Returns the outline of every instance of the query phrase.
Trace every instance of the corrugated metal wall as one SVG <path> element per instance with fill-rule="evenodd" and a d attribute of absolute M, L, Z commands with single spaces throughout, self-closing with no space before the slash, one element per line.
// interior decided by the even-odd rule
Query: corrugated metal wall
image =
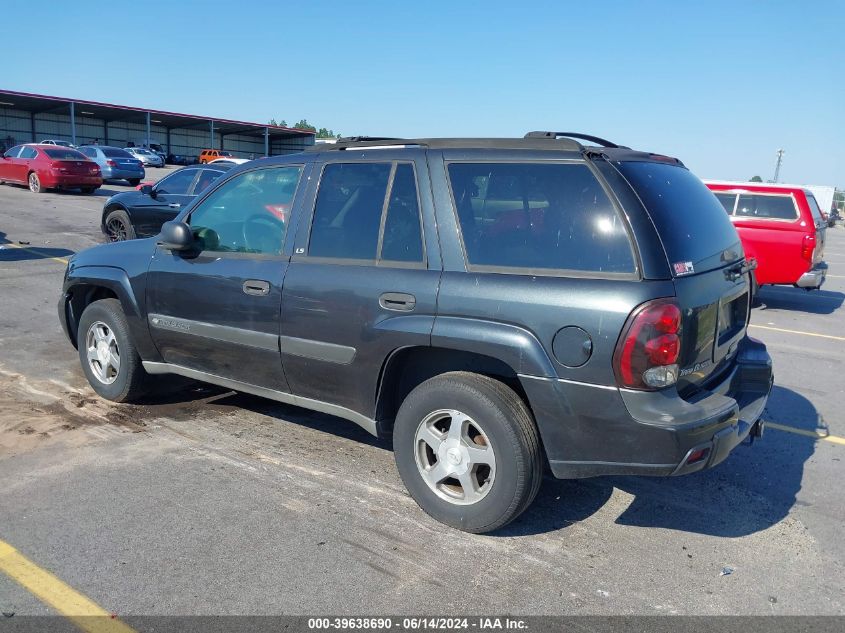
<path fill-rule="evenodd" d="M 35 138 L 32 133 L 33 121 L 28 112 L 0 106 L 0 147 L 5 146 L 4 151 L 15 144 L 40 141 L 45 139 L 72 140 L 69 114 L 38 114 L 34 116 Z M 81 107 L 77 105 L 76 122 L 76 140 L 79 145 L 95 142 L 123 147 L 131 143 L 141 145 L 146 142 L 146 123 L 111 121 L 106 125 L 103 120 L 92 118 L 80 113 Z M 198 156 L 201 150 L 210 147 L 210 128 L 175 128 L 170 131 L 169 153 L 188 156 Z M 238 134 L 222 135 L 216 130 L 214 148 L 227 150 L 237 157 L 254 158 L 264 155 L 264 135 L 252 136 Z M 301 151 L 313 143 L 313 138 L 297 138 L 287 139 L 271 139 L 270 154 L 277 155 Z M 164 126 L 153 123 L 150 129 L 151 142 L 160 144 L 167 149 L 167 130 Z"/>

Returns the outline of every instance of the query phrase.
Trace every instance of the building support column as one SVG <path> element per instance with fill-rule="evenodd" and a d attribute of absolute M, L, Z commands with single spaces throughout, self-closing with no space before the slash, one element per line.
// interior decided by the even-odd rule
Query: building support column
<path fill-rule="evenodd" d="M 264 153 L 265 157 L 269 157 L 269 128 L 265 126 L 264 133 Z"/>
<path fill-rule="evenodd" d="M 209 120 L 210 126 L 210 140 L 209 149 L 215 149 L 214 142 L 214 124 L 213 120 Z"/>
<path fill-rule="evenodd" d="M 32 141 L 33 143 L 37 143 L 35 123 L 35 113 L 31 111 L 30 116 L 31 131 Z"/>
<path fill-rule="evenodd" d="M 104 141 L 103 144 L 107 146 L 109 145 L 108 126 L 108 120 L 104 119 L 103 120 L 103 137 Z"/>
<path fill-rule="evenodd" d="M 73 145 L 77 145 L 76 129 L 75 112 L 75 102 L 70 102 L 70 111 L 71 133 L 72 139 L 71 141 Z"/>
<path fill-rule="evenodd" d="M 171 128 L 167 126 L 166 131 L 166 140 L 167 154 L 168 156 L 173 153 L 171 147 Z"/>
<path fill-rule="evenodd" d="M 146 112 L 146 147 L 149 149 L 151 141 L 151 117 L 150 112 Z"/>

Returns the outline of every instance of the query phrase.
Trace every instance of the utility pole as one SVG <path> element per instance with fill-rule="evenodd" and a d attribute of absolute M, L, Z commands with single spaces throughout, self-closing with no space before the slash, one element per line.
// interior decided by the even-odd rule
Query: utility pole
<path fill-rule="evenodd" d="M 776 153 L 777 159 L 773 182 L 778 184 L 779 174 L 780 170 L 783 156 L 785 152 L 784 149 L 778 149 Z"/>

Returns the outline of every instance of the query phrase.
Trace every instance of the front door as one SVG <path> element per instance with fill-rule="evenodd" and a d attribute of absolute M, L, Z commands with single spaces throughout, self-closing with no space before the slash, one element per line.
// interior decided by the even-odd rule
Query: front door
<path fill-rule="evenodd" d="M 433 213 L 420 213 L 431 208 L 428 200 L 423 207 L 418 192 L 429 190 L 424 152 L 408 161 L 409 153 L 395 154 L 396 160 L 385 150 L 379 150 L 386 158 L 375 162 L 329 161 L 323 166 L 318 190 L 309 192 L 305 207 L 313 210 L 310 225 L 305 211 L 297 236 L 295 252 L 285 281 L 282 306 L 281 352 L 286 374 L 293 394 L 343 407 L 372 419 L 380 371 L 385 358 L 401 347 L 430 344 L 440 273 L 440 262 L 435 239 L 424 245 L 421 218 L 430 216 L 433 230 Z"/>
<path fill-rule="evenodd" d="M 185 220 L 190 225 L 195 238 L 195 247 L 189 251 L 175 252 L 159 247 L 151 263 L 147 293 L 147 308 L 150 331 L 165 362 L 200 372 L 278 391 L 288 391 L 279 355 L 279 319 L 283 284 L 289 260 L 285 244 L 288 218 L 279 216 L 277 209 L 282 206 L 289 208 L 294 199 L 303 170 L 303 165 L 286 165 L 250 170 L 224 182 L 200 201 Z"/>
<path fill-rule="evenodd" d="M 190 194 L 200 170 L 196 168 L 189 168 L 176 171 L 155 184 L 150 195 L 140 195 L 132 210 L 137 237 L 152 236 L 158 234 L 163 223 L 173 219 L 180 213 L 182 208 L 192 201 L 194 197 Z"/>
<path fill-rule="evenodd" d="M 23 147 L 19 145 L 11 148 L 5 152 L 0 162 L 0 180 L 7 181 L 18 181 L 15 175 L 16 171 L 15 166 L 17 162 L 17 158 Z"/>

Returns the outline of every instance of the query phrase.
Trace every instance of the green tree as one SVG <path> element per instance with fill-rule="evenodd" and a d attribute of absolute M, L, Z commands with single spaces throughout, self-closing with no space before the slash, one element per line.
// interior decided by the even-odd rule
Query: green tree
<path fill-rule="evenodd" d="M 324 127 L 318 130 L 316 134 L 316 138 L 325 139 L 333 139 L 342 137 L 340 133 L 335 133 L 334 130 L 328 129 Z"/>
<path fill-rule="evenodd" d="M 308 130 L 316 132 L 317 128 L 307 122 L 307 120 L 303 118 L 303 119 L 296 123 L 292 127 L 299 129 Z"/>
<path fill-rule="evenodd" d="M 269 120 L 269 125 L 277 126 L 286 127 L 288 126 L 287 122 L 283 119 L 278 122 L 274 119 L 276 118 L 271 118 L 270 122 Z"/>
<path fill-rule="evenodd" d="M 762 183 L 763 182 L 762 178 L 758 175 L 754 175 L 750 180 L 750 182 Z"/>

